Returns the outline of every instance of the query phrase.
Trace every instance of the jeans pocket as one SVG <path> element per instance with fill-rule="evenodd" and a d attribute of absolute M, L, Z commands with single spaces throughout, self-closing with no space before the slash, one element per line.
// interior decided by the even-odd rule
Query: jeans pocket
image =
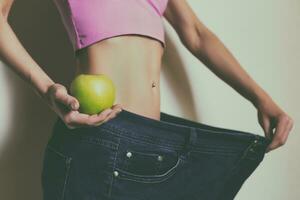
<path fill-rule="evenodd" d="M 174 150 L 164 148 L 160 146 L 138 142 L 131 141 L 127 142 L 121 142 L 119 147 L 118 154 L 115 166 L 115 177 L 120 179 L 138 182 L 141 183 L 156 183 L 165 181 L 173 175 L 174 175 L 181 164 L 183 160 L 179 153 Z"/>
<path fill-rule="evenodd" d="M 44 156 L 42 172 L 41 180 L 43 192 L 43 199 L 46 200 L 51 200 L 55 199 L 62 200 L 64 199 L 65 190 L 67 186 L 69 177 L 69 171 L 71 166 L 72 158 L 63 154 L 48 144 L 45 149 Z"/>

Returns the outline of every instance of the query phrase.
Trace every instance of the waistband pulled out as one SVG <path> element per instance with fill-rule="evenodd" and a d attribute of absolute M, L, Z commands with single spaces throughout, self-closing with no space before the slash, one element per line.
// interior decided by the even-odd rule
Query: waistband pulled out
<path fill-rule="evenodd" d="M 122 137 L 136 138 L 140 140 L 144 140 L 148 142 L 154 143 L 159 141 L 163 142 L 167 145 L 177 146 L 181 146 L 188 140 L 196 145 L 205 144 L 209 140 L 215 140 L 217 146 L 219 140 L 221 145 L 227 142 L 229 146 L 231 143 L 236 145 L 244 143 L 248 143 L 254 139 L 258 139 L 262 144 L 268 142 L 266 138 L 257 134 L 249 132 L 232 129 L 218 127 L 202 123 L 172 115 L 164 112 L 160 112 L 160 120 L 153 119 L 130 111 L 125 109 L 123 109 L 116 117 L 101 125 L 102 127 L 118 131 Z"/>

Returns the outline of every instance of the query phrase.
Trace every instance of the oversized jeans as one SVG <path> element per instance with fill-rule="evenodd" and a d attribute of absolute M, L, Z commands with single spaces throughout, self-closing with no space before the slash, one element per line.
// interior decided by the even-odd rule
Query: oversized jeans
<path fill-rule="evenodd" d="M 123 109 L 116 117 L 98 126 L 68 129 L 61 119 L 58 117 L 53 127 L 53 132 L 45 148 L 41 180 L 44 200 L 233 200 L 243 184 L 263 160 L 267 146 L 271 141 L 260 135 L 248 132 L 218 127 L 205 124 L 182 118 L 161 112 L 161 120 L 149 118 Z"/>

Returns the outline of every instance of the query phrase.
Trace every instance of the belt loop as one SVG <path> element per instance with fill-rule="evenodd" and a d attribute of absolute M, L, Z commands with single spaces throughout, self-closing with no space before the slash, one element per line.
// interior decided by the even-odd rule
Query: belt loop
<path fill-rule="evenodd" d="M 186 142 L 184 146 L 183 152 L 185 155 L 188 154 L 192 147 L 192 146 L 196 144 L 197 139 L 197 135 L 196 128 L 192 127 L 191 126 L 191 130 L 189 134 Z"/>

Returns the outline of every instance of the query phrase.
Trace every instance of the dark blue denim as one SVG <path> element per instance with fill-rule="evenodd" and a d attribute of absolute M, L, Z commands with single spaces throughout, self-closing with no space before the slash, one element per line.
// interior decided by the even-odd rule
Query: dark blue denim
<path fill-rule="evenodd" d="M 45 149 L 41 180 L 44 200 L 232 200 L 236 195 L 246 180 L 254 171 L 264 158 L 266 147 L 271 141 L 260 135 L 248 132 L 218 127 L 205 124 L 182 118 L 161 112 L 161 119 L 157 120 L 140 115 L 124 109 L 116 117 L 96 127 L 85 127 L 73 129 L 68 129 L 59 117 L 53 127 L 53 132 Z"/>

